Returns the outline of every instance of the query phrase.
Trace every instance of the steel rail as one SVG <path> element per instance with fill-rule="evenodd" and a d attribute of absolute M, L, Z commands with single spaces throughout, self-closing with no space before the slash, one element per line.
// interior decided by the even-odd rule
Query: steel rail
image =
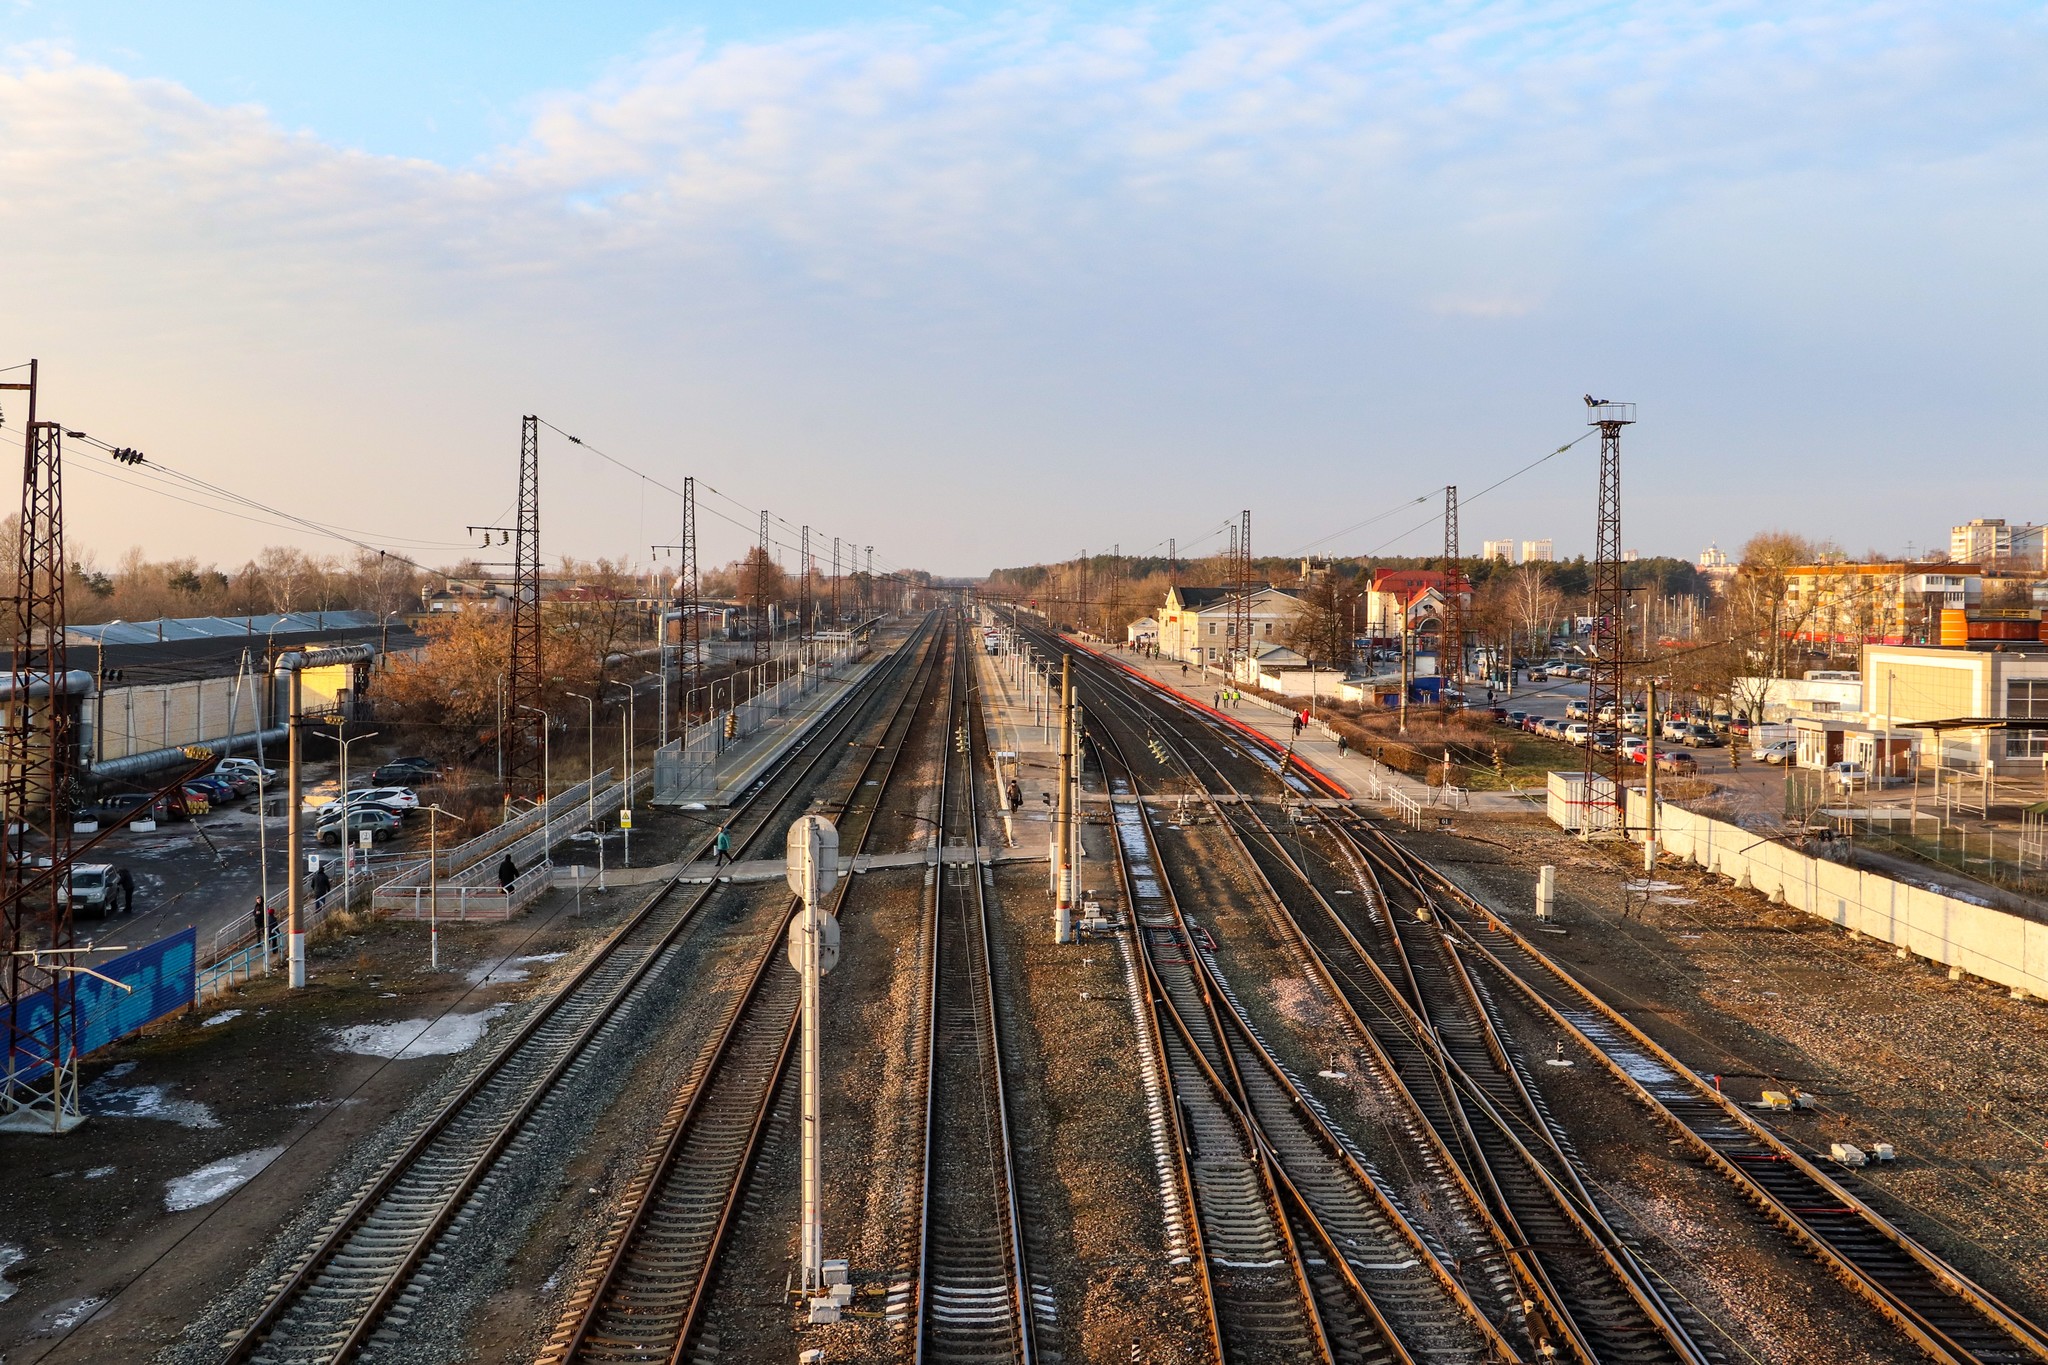
<path fill-rule="evenodd" d="M 1584 1188 L 1565 1189 L 1517 1134 L 1499 1102 L 1526 1096 L 1517 1077 L 1512 1092 L 1489 1096 L 1488 1068 L 1470 1063 L 1491 1059 L 1453 1056 L 1465 1019 L 1441 1020 L 1442 992 L 1424 993 L 1403 939 L 1410 927 L 1395 925 L 1385 904 L 1396 961 L 1390 965 L 1409 983 L 1408 1030 L 1426 1050 L 1440 1105 L 1422 1109 L 1451 1155 L 1460 1154 L 1490 1194 L 1499 1232 L 1518 1253 L 1512 1261 L 1535 1298 L 1582 1359 L 1644 1354 L 1640 1337 L 1646 1325 L 1664 1340 L 1651 1357 L 1701 1361 L 1707 1359 L 1647 1274 L 1591 1202 L 1578 1202 Z M 1333 920 L 1342 921 L 1296 859 L 1214 758 L 1196 746 L 1204 762 L 1251 819 L 1261 839 Z M 1217 814 L 1235 834 L 1246 860 L 1313 959 L 1328 951 L 1312 942 L 1252 851 L 1254 842 L 1220 806 Z M 1579 1273 L 1552 1275 L 1544 1262 L 1567 1252 L 1575 1233 L 1581 1255 L 1591 1255 L 1607 1272 L 1607 1288 Z M 1547 1115 L 1532 1103 L 1528 1114 L 1547 1146 L 1556 1143 Z M 1366 964 L 1372 961 L 1348 930 L 1344 936 Z M 1453 992 L 1453 1004 L 1479 1004 Z M 1194 766 L 1182 753 L 1183 766 L 1194 776 Z M 1180 718 L 1187 708 L 1175 706 L 1170 713 Z M 1385 1017 L 1386 1001 L 1373 1002 Z M 1626 1305 L 1632 1299 L 1637 1320 Z"/>
<path fill-rule="evenodd" d="M 1015 1178 L 1002 1052 L 989 952 L 973 753 L 977 727 L 969 681 L 964 618 L 953 625 L 954 657 L 941 750 L 935 873 L 929 898 L 932 950 L 924 1068 L 925 1106 L 914 1361 L 987 1361 L 1003 1354 L 1029 1365 L 1037 1359 L 1030 1288 Z M 955 839 L 964 841 L 968 862 L 946 862 Z"/>
<path fill-rule="evenodd" d="M 1911 1237 L 1786 1140 L 1719 1093 L 1585 984 L 1428 862 L 1392 841 L 1385 841 L 1403 863 L 1480 923 L 1477 929 L 1462 916 L 1446 915 L 1445 920 L 1497 975 L 1582 1047 L 1697 1154 L 1933 1358 L 1947 1363 L 2048 1361 L 2048 1333 Z"/>
<path fill-rule="evenodd" d="M 1482 1229 L 1486 1242 L 1523 1283 L 1518 1288 L 1513 1280 L 1493 1281 L 1511 1317 L 1522 1313 L 1545 1292 L 1541 1284 L 1528 1278 L 1518 1259 L 1505 1255 L 1515 1243 L 1495 1221 L 1485 1200 L 1472 1185 L 1409 1084 L 1414 1079 L 1433 1089 L 1441 1073 L 1427 1064 L 1427 1054 L 1409 1034 L 1397 1033 L 1391 1043 L 1402 1055 L 1398 1061 L 1375 1030 L 1364 1024 L 1351 995 L 1332 978 L 1330 964 L 1319 954 L 1257 860 L 1247 856 L 1246 865 L 1298 945 L 1304 967 L 1321 983 L 1362 1050 L 1369 1056 L 1387 1099 L 1413 1119 L 1407 1129 L 1442 1183 L 1438 1193 L 1448 1198 L 1461 1217 Z M 1500 1358 L 1517 1359 L 1521 1357 L 1476 1302 L 1460 1274 L 1447 1265 L 1442 1251 L 1416 1229 L 1347 1140 L 1330 1128 L 1320 1107 L 1311 1103 L 1261 1041 L 1265 1065 L 1282 1078 L 1328 1146 L 1437 1281 L 1442 1291 Z M 1240 1014 L 1240 1023 L 1250 1031 L 1210 952 L 1201 954 L 1218 990 Z M 1540 1336 L 1532 1343 L 1541 1354 L 1545 1349 Z M 1415 1034 L 1423 1031 L 1418 1021 L 1407 1026 Z"/>
<path fill-rule="evenodd" d="M 680 1359 L 700 1321 L 787 1068 L 800 1022 L 798 976 L 782 955 L 783 935 L 800 902 L 791 897 L 763 945 L 747 988 L 666 1115 L 592 1262 L 567 1302 L 557 1328 L 538 1358 L 543 1361 Z M 909 684 L 880 741 L 868 749 L 841 805 L 850 809 L 873 777 L 875 796 L 860 807 L 860 827 L 845 852 L 862 853 L 918 714 L 934 692 L 945 636 L 932 630 Z M 841 912 L 854 879 L 842 878 L 834 894 L 832 914 Z"/>
<path fill-rule="evenodd" d="M 670 905 L 681 883 L 673 877 L 608 938 L 553 996 L 516 1029 L 333 1221 L 322 1239 L 270 1295 L 254 1320 L 224 1349 L 223 1365 L 247 1361 L 344 1361 L 362 1348 L 390 1314 L 410 1280 L 512 1141 L 642 983 L 711 896 L 715 883 L 682 905 Z M 811 734 L 776 762 L 740 809 L 760 813 L 745 841 L 756 839 L 789 797 L 835 750 L 828 741 L 842 735 L 901 666 L 899 659 L 887 671 L 839 698 Z M 300 1324 L 312 1338 L 296 1345 L 278 1340 L 302 1305 L 314 1320 Z M 628 955 L 632 940 L 649 937 L 654 940 Z M 697 856 L 710 849 L 708 835 Z M 856 694 L 864 705 L 847 705 Z"/>
<path fill-rule="evenodd" d="M 1164 1016 L 1172 1028 L 1159 1030 L 1165 1069 L 1175 1076 L 1173 1091 L 1183 1144 L 1195 1154 L 1189 1167 L 1195 1219 L 1204 1225 L 1203 1247 L 1222 1358 L 1227 1362 L 1240 1351 L 1288 1350 L 1326 1362 L 1335 1360 L 1317 1291 L 1309 1276 L 1277 1177 L 1277 1162 L 1241 1097 L 1230 1056 L 1216 1037 L 1220 1025 L 1202 1007 L 1192 944 L 1141 820 L 1133 827 L 1118 812 L 1126 804 L 1143 816 L 1141 803 L 1112 803 L 1114 861 L 1129 906 L 1151 1012 Z M 1284 1267 L 1287 1273 L 1274 1284 L 1261 1283 L 1256 1273 Z M 1141 856 L 1148 858 L 1145 878 L 1132 865 Z M 1139 847 L 1128 845 L 1134 829 Z M 1178 954 L 1162 962 L 1163 950 Z M 1187 1010 L 1176 997 L 1188 997 Z"/>

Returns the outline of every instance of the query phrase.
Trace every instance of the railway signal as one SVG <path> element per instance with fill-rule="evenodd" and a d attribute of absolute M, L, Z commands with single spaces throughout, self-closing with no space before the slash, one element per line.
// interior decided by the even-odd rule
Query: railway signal
<path fill-rule="evenodd" d="M 837 961 L 837 921 L 823 913 L 822 900 L 837 885 L 839 840 L 836 826 L 824 816 L 805 815 L 791 825 L 786 840 L 786 876 L 791 890 L 803 899 L 801 912 L 791 923 L 790 951 L 801 978 L 801 1193 L 800 1238 L 803 1292 L 814 1295 L 811 1321 L 834 1322 L 846 1300 L 845 1284 L 826 1286 L 823 1250 L 821 1128 L 822 1108 L 821 977 Z"/>

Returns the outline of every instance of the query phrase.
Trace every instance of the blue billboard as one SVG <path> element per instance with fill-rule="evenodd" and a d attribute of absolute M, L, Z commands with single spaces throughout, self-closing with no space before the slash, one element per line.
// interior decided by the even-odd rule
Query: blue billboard
<path fill-rule="evenodd" d="M 42 1043 L 9 1059 L 16 1081 L 32 1081 L 49 1070 L 46 1054 L 56 991 L 75 1005 L 66 1022 L 68 1040 L 82 1057 L 194 1002 L 196 983 L 196 928 L 188 927 L 173 935 L 116 957 L 94 961 L 87 954 L 66 955 L 131 988 L 126 991 L 108 981 L 74 972 L 54 988 L 25 997 L 19 1004 L 18 1029 Z"/>

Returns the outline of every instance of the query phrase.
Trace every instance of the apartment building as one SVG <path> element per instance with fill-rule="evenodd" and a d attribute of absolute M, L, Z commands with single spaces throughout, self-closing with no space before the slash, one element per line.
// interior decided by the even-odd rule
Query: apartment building
<path fill-rule="evenodd" d="M 2009 524 L 2004 518 L 1980 518 L 1951 528 L 1950 559 L 1958 563 L 1969 563 L 2023 572 L 2048 571 L 2048 527 L 2034 524 Z"/>
<path fill-rule="evenodd" d="M 1840 563 L 1796 566 L 1788 571 L 1782 620 L 1788 637 L 1827 647 L 1938 643 L 1943 610 L 1964 610 L 1981 602 L 1983 581 L 1980 567 L 1973 563 L 1880 563 Z"/>

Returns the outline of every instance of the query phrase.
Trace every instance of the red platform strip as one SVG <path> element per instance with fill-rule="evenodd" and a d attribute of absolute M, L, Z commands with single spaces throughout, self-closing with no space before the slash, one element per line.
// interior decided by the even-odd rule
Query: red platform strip
<path fill-rule="evenodd" d="M 1173 696 L 1229 725 L 1279 757 L 1287 758 L 1287 749 L 1269 737 L 1190 695 L 1156 679 L 1105 653 L 1062 634 L 1062 641 L 1120 669 L 1142 683 Z M 1352 800 L 1352 792 L 1297 754 L 1292 757 L 1292 767 L 1332 796 L 1341 800 Z"/>

